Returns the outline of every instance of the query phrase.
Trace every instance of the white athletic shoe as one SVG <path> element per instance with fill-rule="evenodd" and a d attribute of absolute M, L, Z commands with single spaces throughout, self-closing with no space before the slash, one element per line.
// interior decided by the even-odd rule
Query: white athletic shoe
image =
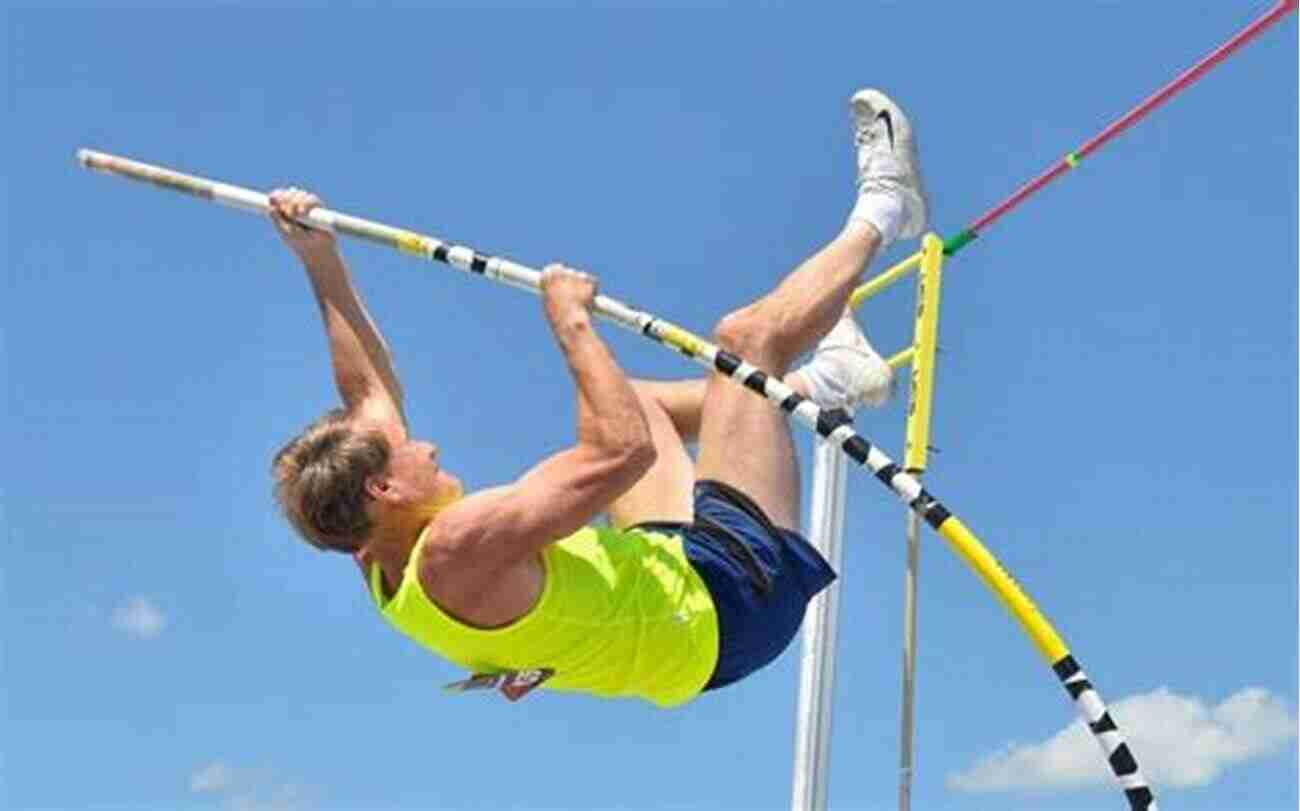
<path fill-rule="evenodd" d="M 903 204 L 904 216 L 898 235 L 905 238 L 916 238 L 926 229 L 928 218 L 928 204 L 919 169 L 919 163 L 912 124 L 900 107 L 881 91 L 874 89 L 861 89 L 853 95 L 850 102 L 854 136 L 857 149 L 859 195 L 875 192 L 899 194 Z"/>
<path fill-rule="evenodd" d="M 859 327 L 851 312 L 847 310 L 835 326 L 819 343 L 811 360 L 798 370 L 811 389 L 811 397 L 821 408 L 843 408 L 851 413 L 858 404 L 873 407 L 883 406 L 894 393 L 894 377 L 892 369 L 876 351 Z"/>

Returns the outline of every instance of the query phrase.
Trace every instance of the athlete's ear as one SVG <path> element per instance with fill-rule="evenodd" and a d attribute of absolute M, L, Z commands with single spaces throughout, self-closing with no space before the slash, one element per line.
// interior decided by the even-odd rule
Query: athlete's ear
<path fill-rule="evenodd" d="M 364 485 L 367 495 L 376 500 L 386 500 L 390 499 L 394 493 L 393 487 L 387 475 L 383 474 L 376 474 L 366 478 Z"/>

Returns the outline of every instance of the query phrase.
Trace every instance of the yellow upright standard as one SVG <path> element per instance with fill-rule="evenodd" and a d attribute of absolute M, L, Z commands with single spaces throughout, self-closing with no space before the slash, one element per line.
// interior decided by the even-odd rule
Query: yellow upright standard
<path fill-rule="evenodd" d="M 911 357 L 911 388 L 906 430 L 905 470 L 918 475 L 925 470 L 928 455 L 937 341 L 941 275 L 944 256 L 942 239 L 933 234 L 924 236 L 921 257 L 913 343 Z"/>
<path fill-rule="evenodd" d="M 889 365 L 896 370 L 910 365 L 910 400 L 907 418 L 904 470 L 917 478 L 925 471 L 928 457 L 936 359 L 941 279 L 945 243 L 933 233 L 923 236 L 922 250 L 861 285 L 850 298 L 850 306 L 856 307 L 913 271 L 918 270 L 913 337 L 912 344 L 888 358 Z M 907 509 L 907 547 L 903 609 L 902 694 L 900 724 L 899 811 L 909 811 L 913 769 L 916 628 L 916 602 L 921 518 L 915 510 Z"/>

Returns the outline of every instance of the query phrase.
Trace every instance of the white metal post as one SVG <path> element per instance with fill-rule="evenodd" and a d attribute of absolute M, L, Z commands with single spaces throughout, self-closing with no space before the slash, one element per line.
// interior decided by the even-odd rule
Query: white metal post
<path fill-rule="evenodd" d="M 902 665 L 902 693 L 900 729 L 900 757 L 898 811 L 910 811 L 913 770 L 916 633 L 916 598 L 918 569 L 920 520 L 913 514 L 909 513 L 907 524 L 907 552 L 904 585 L 904 623 Z"/>
<path fill-rule="evenodd" d="M 799 695 L 797 710 L 792 801 L 792 811 L 825 811 L 827 799 L 839 592 L 838 580 L 811 600 L 804 620 Z M 847 461 L 834 445 L 819 439 L 815 443 L 811 499 L 806 535 L 837 572 L 841 571 Z"/>

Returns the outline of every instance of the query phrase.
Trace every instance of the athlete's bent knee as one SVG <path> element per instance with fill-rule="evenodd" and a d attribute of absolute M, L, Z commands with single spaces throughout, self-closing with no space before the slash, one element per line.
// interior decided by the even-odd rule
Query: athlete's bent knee
<path fill-rule="evenodd" d="M 721 347 L 755 364 L 766 367 L 768 371 L 782 371 L 791 359 L 783 348 L 785 343 L 779 332 L 756 304 L 725 315 L 714 328 L 715 339 Z"/>

